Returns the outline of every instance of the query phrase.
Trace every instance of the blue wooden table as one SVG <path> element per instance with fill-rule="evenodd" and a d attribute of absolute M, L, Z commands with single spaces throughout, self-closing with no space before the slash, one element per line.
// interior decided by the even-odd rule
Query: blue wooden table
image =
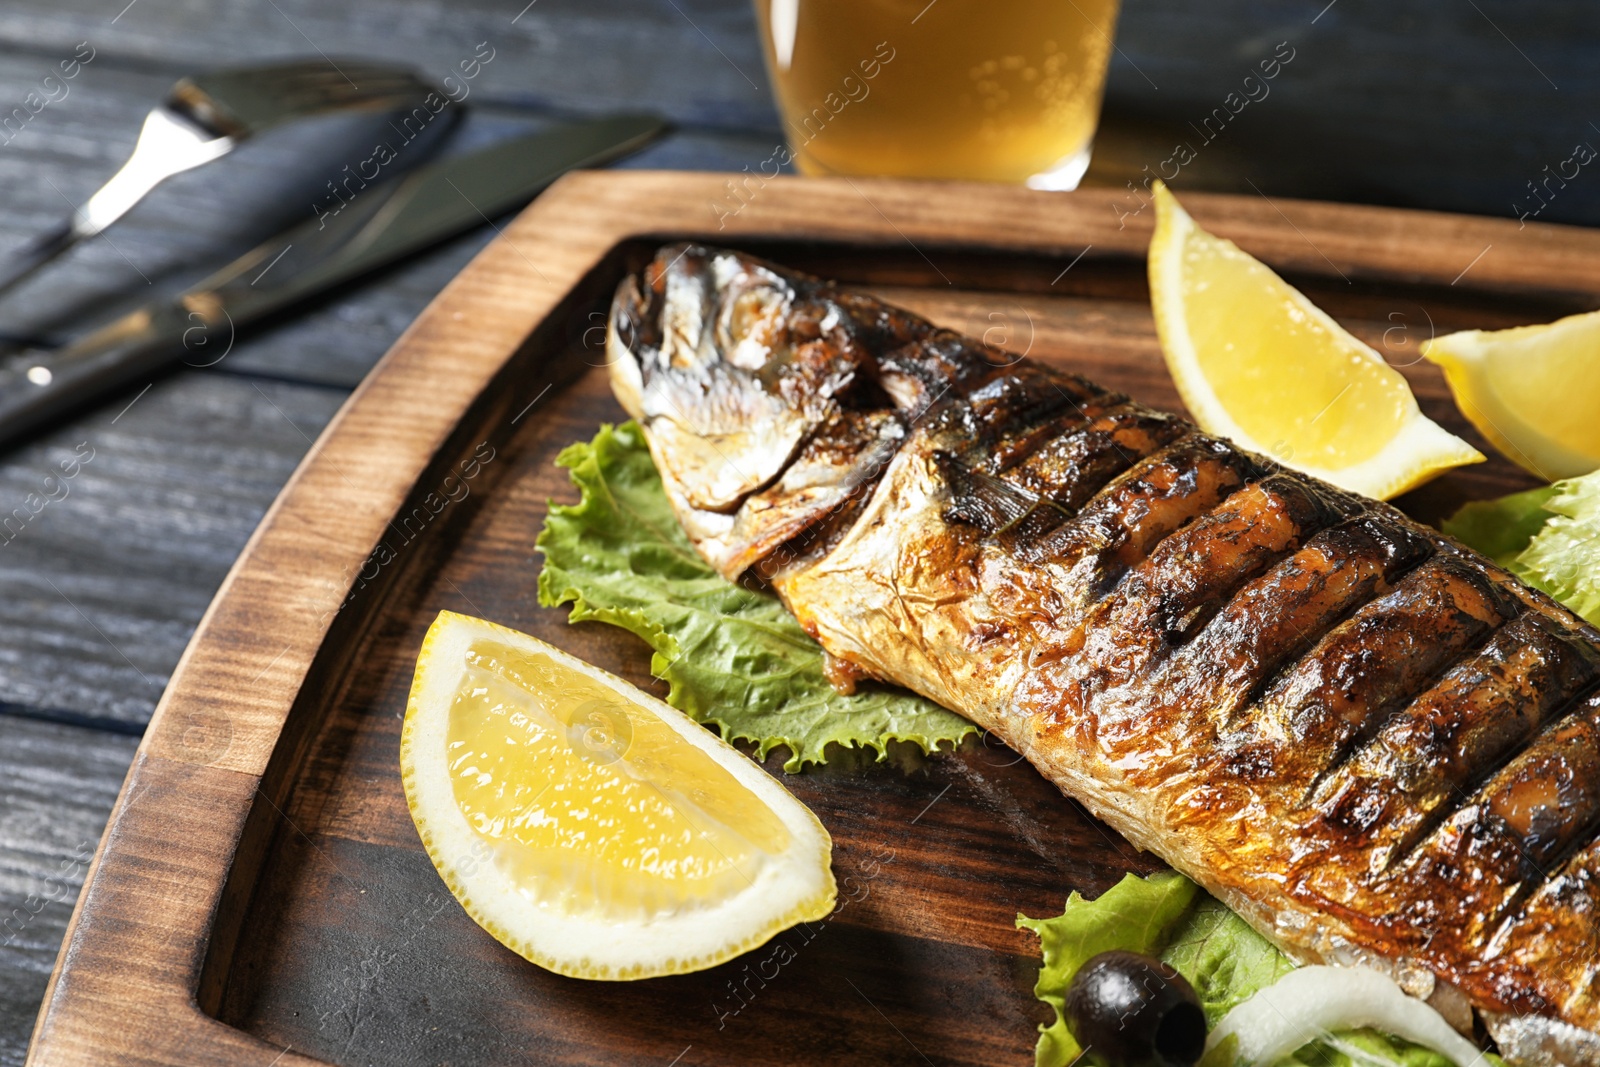
<path fill-rule="evenodd" d="M 213 367 L 184 370 L 114 399 L 0 458 L 0 1048 L 0 1067 L 21 1063 L 40 997 L 87 866 L 142 730 L 202 611 L 266 507 L 351 389 L 436 291 L 493 235 L 489 227 L 245 336 Z M 1110 77 L 1103 134 L 1088 181 L 1110 212 L 1130 209 L 1137 187 L 1189 147 L 1174 186 L 1408 205 L 1549 221 L 1600 223 L 1600 10 L 1586 0 L 1307 0 L 1236 0 L 1202 5 L 1173 0 L 1127 0 Z M 760 61 L 752 12 L 745 0 L 346 0 L 252 0 L 216 6 L 169 0 L 10 0 L 0 15 L 0 249 L 22 241 L 88 195 L 129 153 L 144 112 L 183 74 L 261 57 L 369 55 L 403 59 L 439 79 L 474 57 L 489 56 L 468 88 L 469 113 L 447 151 L 465 151 L 569 115 L 646 108 L 667 114 L 677 130 L 621 166 L 739 170 L 768 160 L 782 136 Z M 269 137 L 166 186 L 119 226 L 0 300 L 0 339 L 57 340 L 131 303 L 174 288 L 312 210 L 322 166 L 347 149 L 336 130 Z M 1243 80 L 1268 56 L 1288 57 L 1277 77 L 1239 104 Z M 72 80 L 45 83 L 63 59 L 81 61 Z M 74 476 L 45 481 L 66 462 Z"/>

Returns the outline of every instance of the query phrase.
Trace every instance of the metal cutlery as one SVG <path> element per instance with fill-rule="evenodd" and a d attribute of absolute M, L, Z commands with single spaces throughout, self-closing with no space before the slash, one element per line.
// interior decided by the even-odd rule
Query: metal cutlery
<path fill-rule="evenodd" d="M 438 88 L 405 67 L 362 61 L 319 60 L 224 69 L 183 79 L 175 85 L 164 102 L 147 115 L 134 151 L 119 171 L 67 219 L 35 238 L 0 263 L 0 292 L 5 291 L 80 241 L 107 229 L 164 179 L 221 157 L 260 132 L 295 119 L 342 110 L 389 110 L 413 99 L 419 103 Z"/>
<path fill-rule="evenodd" d="M 468 155 L 438 161 L 362 191 L 337 214 L 308 220 L 266 242 L 178 296 L 152 302 L 57 350 L 30 350 L 12 357 L 0 370 L 0 444 L 9 443 L 91 399 L 177 363 L 189 350 L 193 366 L 209 366 L 227 355 L 235 329 L 486 222 L 523 203 L 567 170 L 603 163 L 639 148 L 665 130 L 664 121 L 650 115 L 622 115 L 600 119 L 569 122 Z"/>

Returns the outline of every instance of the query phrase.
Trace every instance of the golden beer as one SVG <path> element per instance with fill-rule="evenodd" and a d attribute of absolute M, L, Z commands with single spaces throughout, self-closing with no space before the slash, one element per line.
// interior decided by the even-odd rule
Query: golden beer
<path fill-rule="evenodd" d="M 1047 188 L 1073 188 L 1085 169 L 1101 102 L 1118 5 L 1115 0 L 782 0 L 755 0 L 768 66 L 796 166 L 804 174 L 880 175 L 1017 182 Z"/>

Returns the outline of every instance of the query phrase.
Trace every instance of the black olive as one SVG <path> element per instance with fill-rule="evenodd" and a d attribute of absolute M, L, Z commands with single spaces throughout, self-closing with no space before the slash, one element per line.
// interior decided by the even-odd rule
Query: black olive
<path fill-rule="evenodd" d="M 1085 1061 L 1104 1067 L 1192 1067 L 1202 1057 L 1207 1033 L 1206 1020 L 1198 998 L 1188 981 L 1169 965 L 1157 959 L 1131 952 L 1111 951 L 1093 957 L 1079 969 L 1066 991 L 1065 1016 L 1075 1039 L 1085 1050 Z"/>

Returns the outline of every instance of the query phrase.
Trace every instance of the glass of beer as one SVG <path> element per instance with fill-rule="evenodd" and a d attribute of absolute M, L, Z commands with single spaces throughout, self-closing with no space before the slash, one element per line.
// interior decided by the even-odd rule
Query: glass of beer
<path fill-rule="evenodd" d="M 805 175 L 873 175 L 1010 182 L 1051 189 L 1074 189 L 1086 169 L 1101 103 L 1119 0 L 755 0 L 768 66 L 795 166 Z"/>

